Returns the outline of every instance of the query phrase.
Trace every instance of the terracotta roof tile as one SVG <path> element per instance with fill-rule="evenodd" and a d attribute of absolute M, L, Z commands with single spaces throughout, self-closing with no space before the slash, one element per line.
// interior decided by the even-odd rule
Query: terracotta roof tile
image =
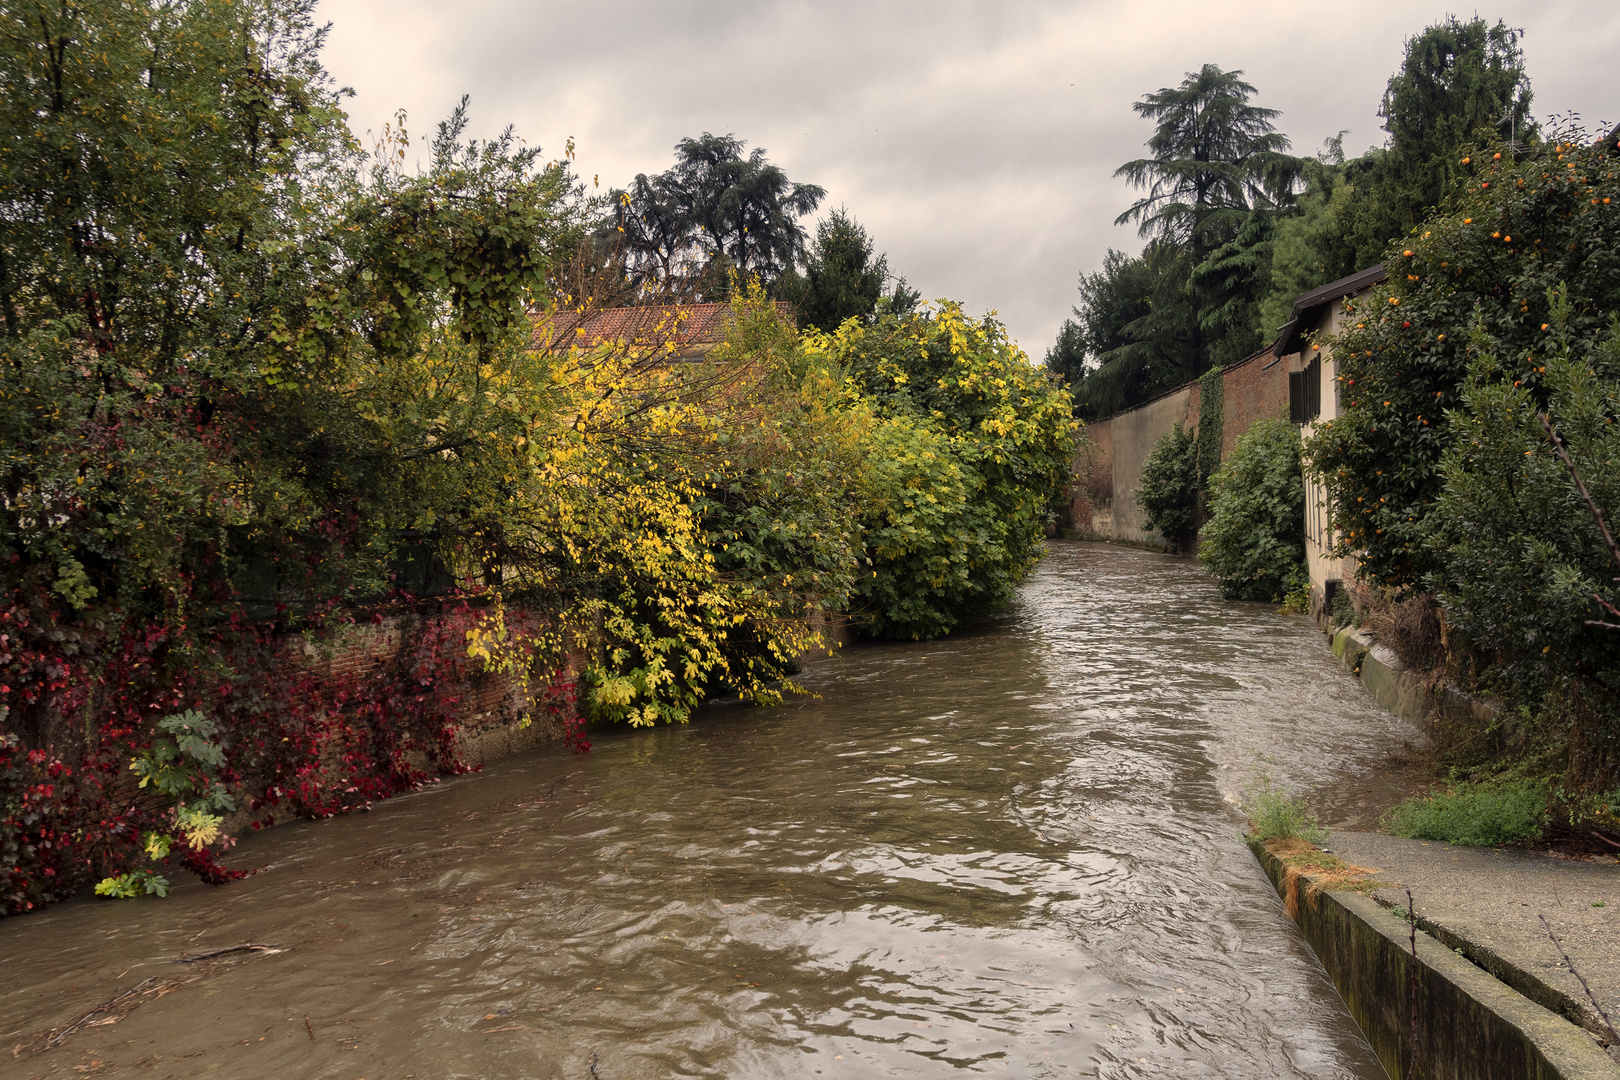
<path fill-rule="evenodd" d="M 574 347 L 590 347 L 606 341 L 620 341 L 637 345 L 654 345 L 674 340 L 678 354 L 689 355 L 704 352 L 723 340 L 733 318 L 731 306 L 726 303 L 632 306 L 601 309 L 583 314 L 564 312 L 542 317 L 537 321 L 534 339 L 538 347 L 550 351 Z M 794 322 L 793 305 L 779 302 L 774 305 L 778 315 L 790 324 Z"/>

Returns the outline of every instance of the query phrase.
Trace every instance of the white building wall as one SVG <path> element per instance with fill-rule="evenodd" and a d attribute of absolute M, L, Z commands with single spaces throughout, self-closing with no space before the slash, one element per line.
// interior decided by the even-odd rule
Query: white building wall
<path fill-rule="evenodd" d="M 1305 480 L 1305 547 L 1311 586 L 1311 604 L 1313 613 L 1321 611 L 1339 584 L 1354 577 L 1357 563 L 1353 557 L 1334 557 L 1330 552 L 1336 538 L 1330 525 L 1326 489 L 1321 480 L 1307 469 Z M 1302 439 L 1309 439 L 1322 423 L 1338 418 L 1340 413 L 1338 370 L 1331 343 L 1317 348 L 1307 346 L 1297 357 L 1295 370 L 1305 370 L 1314 356 L 1322 358 L 1318 369 L 1320 414 L 1301 429 Z M 1326 307 L 1314 330 L 1316 341 L 1325 341 L 1336 335 L 1346 322 L 1359 316 L 1346 314 L 1343 300 L 1336 300 Z M 1370 290 L 1364 289 L 1352 299 L 1364 298 Z"/>

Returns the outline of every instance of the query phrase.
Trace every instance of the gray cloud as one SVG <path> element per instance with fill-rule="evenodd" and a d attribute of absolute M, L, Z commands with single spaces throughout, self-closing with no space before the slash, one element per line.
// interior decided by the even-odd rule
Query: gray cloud
<path fill-rule="evenodd" d="M 774 2 L 600 3 L 325 0 L 318 14 L 334 23 L 326 62 L 338 82 L 356 87 L 350 121 L 362 137 L 405 107 L 419 142 L 465 92 L 471 94 L 475 129 L 486 136 L 511 123 L 525 139 L 555 153 L 573 136 L 579 174 L 609 187 L 668 166 L 676 140 L 705 131 L 732 133 L 767 151 L 794 179 L 822 184 L 868 228 L 894 268 L 930 297 L 957 297 L 973 311 L 997 309 L 1015 338 L 1038 359 L 1073 304 L 1076 274 L 1098 267 L 1107 247 L 1137 247 L 1134 230 L 1111 224 L 1135 193 L 1111 174 L 1119 163 L 1141 155 L 1148 129 L 1130 103 L 1208 62 L 1245 70 L 1261 104 L 1283 110 L 1279 126 L 1306 153 L 1343 128 L 1352 151 L 1382 141 L 1376 107 L 1406 39 L 1445 15 L 1445 3 L 1377 1 L 1349 9 L 1280 2 L 962 2 Z M 1589 3 L 1514 1 L 1482 14 L 1524 27 L 1538 115 L 1579 109 L 1593 121 L 1620 117 L 1609 76 L 1620 41 L 1620 11 Z"/>

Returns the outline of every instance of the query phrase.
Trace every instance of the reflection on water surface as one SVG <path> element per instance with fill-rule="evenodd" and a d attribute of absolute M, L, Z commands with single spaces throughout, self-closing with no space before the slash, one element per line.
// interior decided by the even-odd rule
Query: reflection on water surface
<path fill-rule="evenodd" d="M 1240 839 L 1231 802 L 1260 769 L 1295 786 L 1373 764 L 1407 733 L 1341 672 L 1308 621 L 1222 600 L 1194 562 L 1104 546 L 1058 542 L 1010 612 L 983 629 L 943 642 L 857 647 L 807 673 L 820 698 L 766 711 L 721 706 L 688 727 L 608 734 L 580 759 L 559 750 L 515 759 L 349 818 L 286 826 L 244 842 L 235 861 L 267 871 L 224 889 L 186 885 L 165 901 L 75 903 L 0 924 L 7 978 L 0 1009 L 7 1044 L 23 1044 L 149 977 L 158 980 L 117 1023 L 82 1028 L 55 1051 L 0 1059 L 0 1075 L 119 1075 L 253 1077 L 732 1077 L 1001 1075 L 1023 1077 L 1384 1077 Z M 181 967 L 171 959 L 248 940 L 289 949 Z"/>

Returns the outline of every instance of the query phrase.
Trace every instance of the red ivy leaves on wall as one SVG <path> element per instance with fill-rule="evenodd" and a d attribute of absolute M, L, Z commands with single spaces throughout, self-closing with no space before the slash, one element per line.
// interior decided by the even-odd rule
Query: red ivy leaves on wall
<path fill-rule="evenodd" d="M 192 707 L 218 720 L 226 762 L 217 779 L 230 789 L 256 829 L 293 816 L 325 817 L 359 808 L 446 775 L 470 770 L 458 752 L 458 735 L 482 670 L 467 654 L 465 633 L 476 617 L 476 598 L 418 601 L 406 596 L 371 612 L 338 608 L 299 617 L 300 633 L 287 633 L 286 620 L 252 621 L 239 608 L 201 633 L 158 622 L 137 626 L 110 643 L 92 627 L 57 624 L 44 603 L 32 607 L 16 594 L 0 602 L 0 719 L 42 744 L 28 749 L 16 735 L 0 737 L 0 910 L 12 915 L 75 894 L 93 880 L 149 865 L 140 836 L 148 830 L 167 831 L 169 806 L 135 785 L 129 761 L 151 745 L 156 718 Z M 588 750 L 571 680 L 543 688 L 536 704 L 560 724 L 576 753 Z M 177 845 L 171 859 L 213 885 L 245 874 L 218 864 L 216 852 Z M 519 631 L 536 617 L 515 611 L 507 617 Z"/>

